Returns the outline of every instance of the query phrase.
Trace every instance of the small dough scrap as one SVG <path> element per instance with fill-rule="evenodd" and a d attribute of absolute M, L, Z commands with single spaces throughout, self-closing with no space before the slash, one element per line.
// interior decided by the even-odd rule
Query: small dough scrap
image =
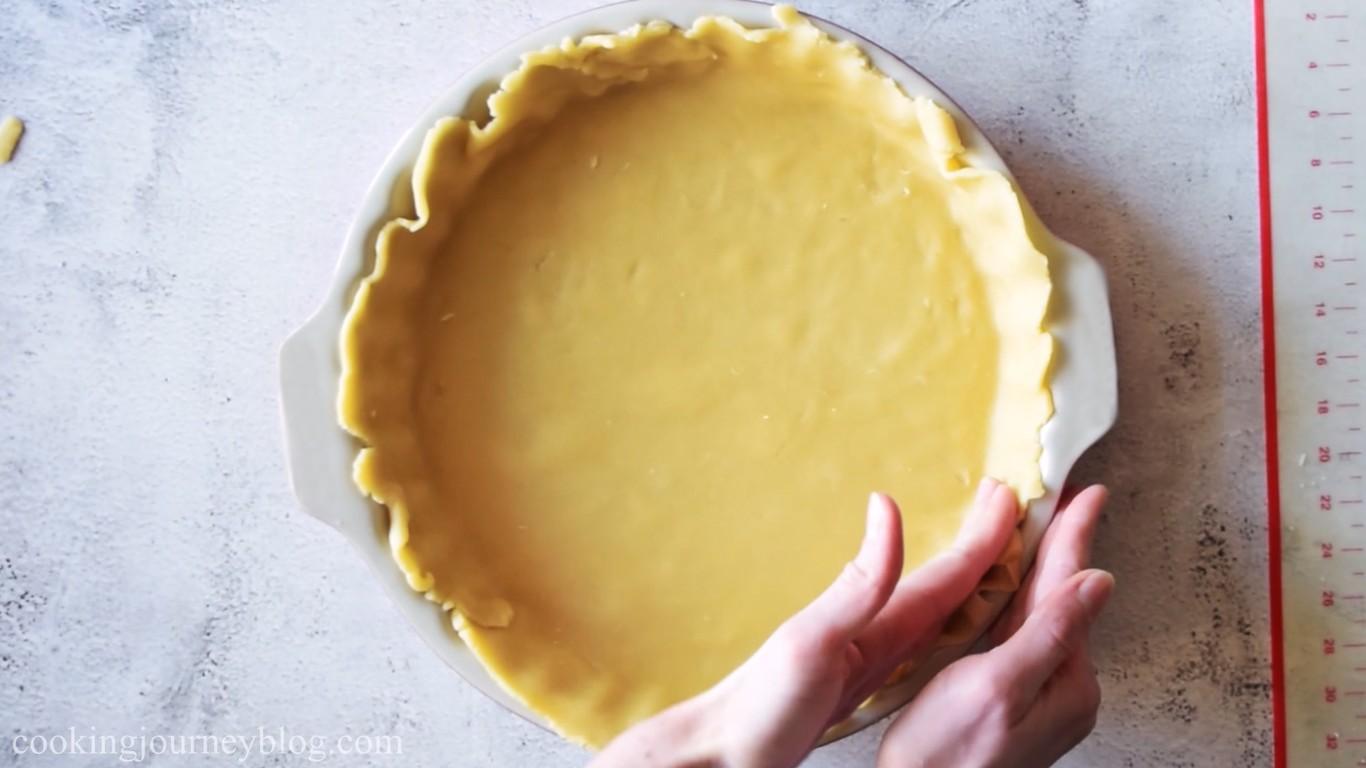
<path fill-rule="evenodd" d="M 0 164 L 6 164 L 12 159 L 14 151 L 24 130 L 23 121 L 12 115 L 0 120 Z"/>

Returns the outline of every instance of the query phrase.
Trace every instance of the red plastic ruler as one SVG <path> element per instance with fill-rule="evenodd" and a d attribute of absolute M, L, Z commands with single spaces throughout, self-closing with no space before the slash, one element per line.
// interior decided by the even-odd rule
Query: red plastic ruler
<path fill-rule="evenodd" d="M 1257 0 L 1256 17 L 1270 524 L 1274 711 L 1277 766 L 1366 766 L 1366 480 L 1366 235 L 1366 4 L 1355 0 Z"/>

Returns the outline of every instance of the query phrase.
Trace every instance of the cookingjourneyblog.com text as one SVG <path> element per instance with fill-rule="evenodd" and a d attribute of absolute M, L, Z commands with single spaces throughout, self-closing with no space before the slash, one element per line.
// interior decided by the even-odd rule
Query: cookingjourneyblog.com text
<path fill-rule="evenodd" d="M 354 734 L 328 735 L 295 732 L 283 727 L 258 726 L 254 731 L 224 734 L 164 734 L 141 729 L 136 733 L 116 733 L 90 728 L 70 727 L 64 731 L 48 732 L 32 732 L 16 731 L 0 736 L 8 742 L 6 751 L 17 756 L 107 756 L 123 763 L 134 764 L 157 760 L 167 756 L 203 756 L 241 763 L 260 764 L 262 758 L 283 758 L 287 761 L 320 763 L 332 759 L 361 756 L 402 756 L 403 750 L 402 737 L 397 735 Z"/>

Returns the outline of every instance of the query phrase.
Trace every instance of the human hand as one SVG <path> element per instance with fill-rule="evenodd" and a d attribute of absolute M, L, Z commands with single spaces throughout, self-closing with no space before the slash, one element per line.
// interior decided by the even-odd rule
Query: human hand
<path fill-rule="evenodd" d="M 603 750 L 592 764 L 598 768 L 620 766 L 793 766 L 802 761 L 828 726 L 841 721 L 880 686 L 899 665 L 934 645 L 945 622 L 972 592 L 1004 548 L 1017 521 L 1018 507 L 1012 490 L 994 481 L 985 480 L 952 548 L 902 578 L 902 535 L 900 513 L 890 498 L 876 493 L 869 500 L 866 534 L 859 552 L 825 593 L 782 625 L 748 661 L 711 689 L 627 730 Z"/>
<path fill-rule="evenodd" d="M 900 714 L 885 733 L 878 757 L 878 768 L 965 766 L 988 768 L 1024 768 L 1051 764 L 1077 744 L 1094 728 L 1101 692 L 1087 650 L 1087 632 L 1113 590 L 1113 577 L 1103 571 L 1086 570 L 1096 523 L 1107 495 L 1104 487 L 1094 486 L 1079 493 L 1058 512 L 1043 538 L 1034 568 L 992 632 L 993 650 L 961 659 L 940 672 Z"/>

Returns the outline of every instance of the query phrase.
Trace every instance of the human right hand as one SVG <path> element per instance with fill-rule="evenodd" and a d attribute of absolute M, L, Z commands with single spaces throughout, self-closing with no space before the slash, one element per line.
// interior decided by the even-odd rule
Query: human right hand
<path fill-rule="evenodd" d="M 1027 768 L 1050 765 L 1082 740 L 1094 727 L 1101 693 L 1087 649 L 1088 630 L 1110 596 L 1114 577 L 1101 570 L 1085 570 L 1098 517 L 1108 495 L 1103 487 L 1093 486 L 1079 493 L 1057 513 L 1043 539 L 1034 568 L 992 633 L 995 649 L 961 659 L 940 672 L 900 714 L 886 732 L 878 756 L 878 768 L 928 768 L 940 766 L 969 766 L 985 768 Z"/>

